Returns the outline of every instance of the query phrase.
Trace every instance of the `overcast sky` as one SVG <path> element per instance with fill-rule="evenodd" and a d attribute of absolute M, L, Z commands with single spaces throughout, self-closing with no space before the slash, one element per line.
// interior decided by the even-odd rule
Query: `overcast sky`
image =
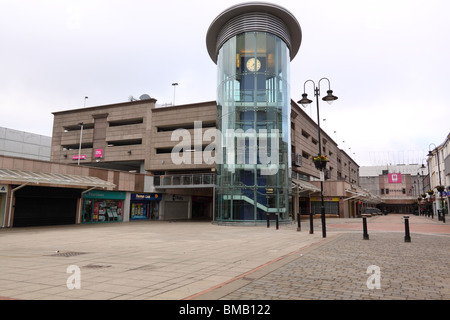
<path fill-rule="evenodd" d="M 147 93 L 161 104 L 174 102 L 174 89 L 172 83 L 177 82 L 175 101 L 176 105 L 216 100 L 216 66 L 208 56 L 205 43 L 206 32 L 213 19 L 226 8 L 244 1 L 117 0 L 0 0 L 0 127 L 52 136 L 53 112 L 89 106 L 126 102 L 131 95 L 137 98 Z M 304 82 L 310 79 L 316 81 L 327 76 L 338 99 L 332 106 L 321 102 L 320 109 L 321 126 L 360 166 L 402 163 L 423 163 L 429 149 L 442 143 L 450 132 L 450 24 L 448 20 L 450 0 L 279 0 L 273 2 L 286 8 L 297 18 L 302 28 L 303 38 L 299 53 L 291 64 L 291 98 L 297 101 L 301 98 Z M 316 121 L 317 115 L 314 107 L 305 111 Z M 307 92 L 312 100 L 314 87 L 308 82 Z M 322 82 L 322 93 L 326 93 L 326 83 Z"/>

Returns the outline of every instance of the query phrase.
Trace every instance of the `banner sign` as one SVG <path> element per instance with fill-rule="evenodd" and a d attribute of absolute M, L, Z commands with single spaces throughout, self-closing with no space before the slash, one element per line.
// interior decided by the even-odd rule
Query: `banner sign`
<path fill-rule="evenodd" d="M 399 173 L 391 173 L 393 174 L 388 174 L 388 183 L 402 183 L 402 175 Z"/>
<path fill-rule="evenodd" d="M 103 156 L 103 149 L 96 149 L 95 152 L 95 158 L 102 158 Z"/>

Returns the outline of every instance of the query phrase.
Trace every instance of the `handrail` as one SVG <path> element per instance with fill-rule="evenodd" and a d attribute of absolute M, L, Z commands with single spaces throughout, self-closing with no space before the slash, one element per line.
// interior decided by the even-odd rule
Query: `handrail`
<path fill-rule="evenodd" d="M 215 180 L 216 174 L 179 174 L 177 175 L 158 175 L 154 177 L 154 185 L 158 187 L 159 186 L 175 186 L 196 185 L 208 185 L 215 184 Z"/>

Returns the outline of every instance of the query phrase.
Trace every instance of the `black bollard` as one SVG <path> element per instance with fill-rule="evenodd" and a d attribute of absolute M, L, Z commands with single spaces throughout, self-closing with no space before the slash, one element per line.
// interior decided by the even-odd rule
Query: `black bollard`
<path fill-rule="evenodd" d="M 411 240 L 409 228 L 409 216 L 404 216 L 405 222 L 405 239 L 404 237 L 405 242 L 411 242 Z"/>
<path fill-rule="evenodd" d="M 279 228 L 279 213 L 276 213 L 276 230 L 280 229 Z"/>
<path fill-rule="evenodd" d="M 301 223 L 300 219 L 301 217 L 299 212 L 297 215 L 298 224 L 297 231 L 301 231 Z"/>
<path fill-rule="evenodd" d="M 363 221 L 363 239 L 365 240 L 369 240 L 369 237 L 367 227 L 367 217 L 366 215 L 362 215 Z"/>
<path fill-rule="evenodd" d="M 266 214 L 267 220 L 267 228 L 270 228 L 269 213 Z"/>
<path fill-rule="evenodd" d="M 309 233 L 312 234 L 314 233 L 313 226 L 313 214 L 311 211 L 310 216 L 310 229 Z"/>

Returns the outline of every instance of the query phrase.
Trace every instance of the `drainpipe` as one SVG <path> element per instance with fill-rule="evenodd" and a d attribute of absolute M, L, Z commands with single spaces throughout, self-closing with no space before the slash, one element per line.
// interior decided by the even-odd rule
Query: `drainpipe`
<path fill-rule="evenodd" d="M 11 190 L 10 201 L 9 205 L 8 222 L 6 226 L 6 227 L 10 227 L 11 221 L 12 206 L 14 194 L 15 192 L 16 191 L 26 186 L 32 182 L 28 182 L 26 183 L 21 185 Z"/>

